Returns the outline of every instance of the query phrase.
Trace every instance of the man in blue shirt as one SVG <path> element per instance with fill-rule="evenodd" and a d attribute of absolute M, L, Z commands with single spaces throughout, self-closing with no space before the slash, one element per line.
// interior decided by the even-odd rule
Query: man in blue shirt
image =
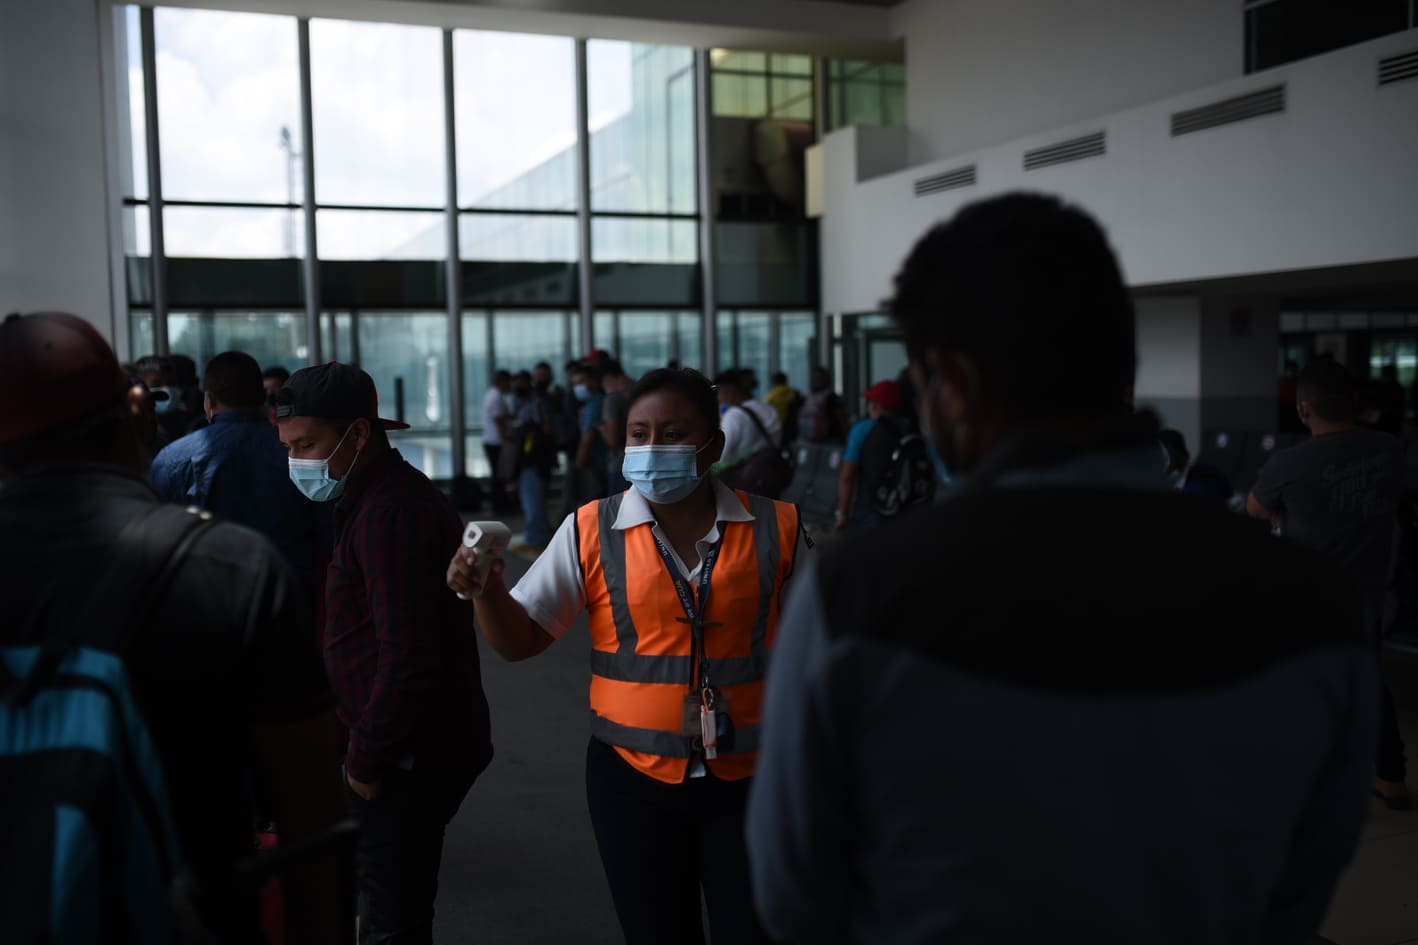
<path fill-rule="evenodd" d="M 873 385 L 863 396 L 869 402 L 869 416 L 857 422 L 850 430 L 840 472 L 838 505 L 834 531 L 859 530 L 879 523 L 882 519 L 875 504 L 873 492 L 891 467 L 892 455 L 901 438 L 910 428 L 908 422 L 901 417 L 904 405 L 904 396 L 900 385 L 896 381 L 882 380 Z"/>
<path fill-rule="evenodd" d="M 281 551 L 308 591 L 314 591 L 316 540 L 316 513 L 290 481 L 286 451 L 265 411 L 266 394 L 260 365 L 247 353 L 231 351 L 217 355 L 208 365 L 203 379 L 203 408 L 211 424 L 168 445 L 155 457 L 150 475 L 153 488 L 164 501 L 202 508 L 225 520 L 245 525 L 265 535 Z"/>

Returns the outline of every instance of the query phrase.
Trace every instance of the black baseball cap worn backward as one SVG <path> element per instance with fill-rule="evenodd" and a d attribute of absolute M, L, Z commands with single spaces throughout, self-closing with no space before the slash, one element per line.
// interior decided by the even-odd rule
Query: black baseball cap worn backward
<path fill-rule="evenodd" d="M 304 368 L 295 372 L 275 395 L 275 421 L 296 417 L 309 417 L 328 420 L 365 418 L 377 422 L 386 430 L 409 429 L 410 424 L 378 417 L 378 396 L 374 382 L 368 373 L 355 366 L 332 361 L 325 364 Z"/>

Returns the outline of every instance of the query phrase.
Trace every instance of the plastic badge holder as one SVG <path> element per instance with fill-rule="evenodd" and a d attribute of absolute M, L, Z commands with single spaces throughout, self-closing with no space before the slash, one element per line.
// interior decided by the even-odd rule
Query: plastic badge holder
<path fill-rule="evenodd" d="M 496 556 L 500 556 L 510 544 L 511 532 L 505 524 L 494 521 L 470 522 L 466 527 L 463 536 L 463 546 L 476 550 L 478 558 L 476 569 L 480 580 L 485 578 Z M 466 595 L 459 593 L 458 597 L 465 600 L 471 599 Z"/>

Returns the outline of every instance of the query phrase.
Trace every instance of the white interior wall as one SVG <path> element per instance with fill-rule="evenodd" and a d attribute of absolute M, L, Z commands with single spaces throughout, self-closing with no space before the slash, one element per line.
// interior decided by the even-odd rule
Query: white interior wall
<path fill-rule="evenodd" d="M 943 0 L 909 0 L 892 11 L 893 33 L 907 38 L 907 119 L 920 144 L 911 157 L 916 162 L 947 156 L 1159 99 L 1243 74 L 1243 10 L 1237 0 Z"/>
<path fill-rule="evenodd" d="M 1412 170 L 1418 147 L 1418 80 L 1377 86 L 1377 60 L 1382 57 L 1418 49 L 1417 29 L 1181 95 L 861 182 L 854 128 L 832 133 L 820 144 L 823 180 L 822 281 L 824 310 L 831 312 L 873 311 L 910 247 L 929 226 L 952 215 L 963 204 L 1020 188 L 1055 193 L 1091 211 L 1107 229 L 1130 285 L 1142 286 L 1418 257 L 1418 177 Z M 1170 135 L 1170 114 L 1281 83 L 1287 84 L 1287 111 L 1175 138 Z M 1107 155 L 1028 172 L 1022 166 L 1023 151 L 1099 130 L 1107 131 Z M 912 188 L 916 179 L 971 164 L 977 165 L 978 184 L 916 199 Z"/>
<path fill-rule="evenodd" d="M 1202 358 L 1202 327 L 1201 300 L 1195 296 L 1145 297 L 1136 300 L 1138 370 L 1135 388 L 1135 401 L 1139 407 L 1150 407 L 1158 413 L 1165 425 L 1178 429 L 1195 449 L 1201 434 Z"/>
<path fill-rule="evenodd" d="M 66 310 L 90 320 L 111 339 L 114 335 L 109 249 L 110 229 L 103 95 L 100 15 L 107 15 L 107 7 L 92 0 L 47 0 L 39 3 L 6 3 L 0 34 L 0 314 L 11 311 Z"/>
<path fill-rule="evenodd" d="M 1139 298 L 1136 303 L 1137 328 L 1138 372 L 1135 388 L 1138 397 L 1195 398 L 1201 395 L 1202 377 L 1200 368 L 1202 349 L 1200 300 L 1194 296 Z"/>
<path fill-rule="evenodd" d="M 1201 375 L 1203 392 L 1202 419 L 1205 429 L 1275 431 L 1277 422 L 1279 327 L 1279 303 L 1273 298 L 1206 297 L 1202 304 L 1202 344 Z"/>

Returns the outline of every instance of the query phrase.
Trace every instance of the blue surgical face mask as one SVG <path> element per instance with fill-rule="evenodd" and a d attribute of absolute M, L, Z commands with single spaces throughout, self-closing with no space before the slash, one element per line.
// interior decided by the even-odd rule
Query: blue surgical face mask
<path fill-rule="evenodd" d="M 692 494 L 702 478 L 698 471 L 698 456 L 709 444 L 697 448 L 692 445 L 660 445 L 626 446 L 621 475 L 649 502 L 660 505 L 674 504 Z"/>
<path fill-rule="evenodd" d="M 154 409 L 156 413 L 163 414 L 171 411 L 178 406 L 178 393 L 176 389 L 167 387 L 150 388 L 153 393 L 161 392 L 167 394 L 167 399 L 161 399 L 154 398 Z"/>
<path fill-rule="evenodd" d="M 324 459 L 314 460 L 290 458 L 288 461 L 290 478 L 295 485 L 307 498 L 317 502 L 327 502 L 336 500 L 342 494 L 349 472 L 344 479 L 333 479 L 329 473 L 329 461 L 339 450 L 353 426 L 350 426 L 330 455 Z M 358 450 L 350 466 L 351 471 L 359 455 Z"/>
<path fill-rule="evenodd" d="M 590 390 L 587 384 L 581 383 L 573 385 L 573 394 L 576 400 L 583 402 L 588 401 L 590 396 Z"/>

